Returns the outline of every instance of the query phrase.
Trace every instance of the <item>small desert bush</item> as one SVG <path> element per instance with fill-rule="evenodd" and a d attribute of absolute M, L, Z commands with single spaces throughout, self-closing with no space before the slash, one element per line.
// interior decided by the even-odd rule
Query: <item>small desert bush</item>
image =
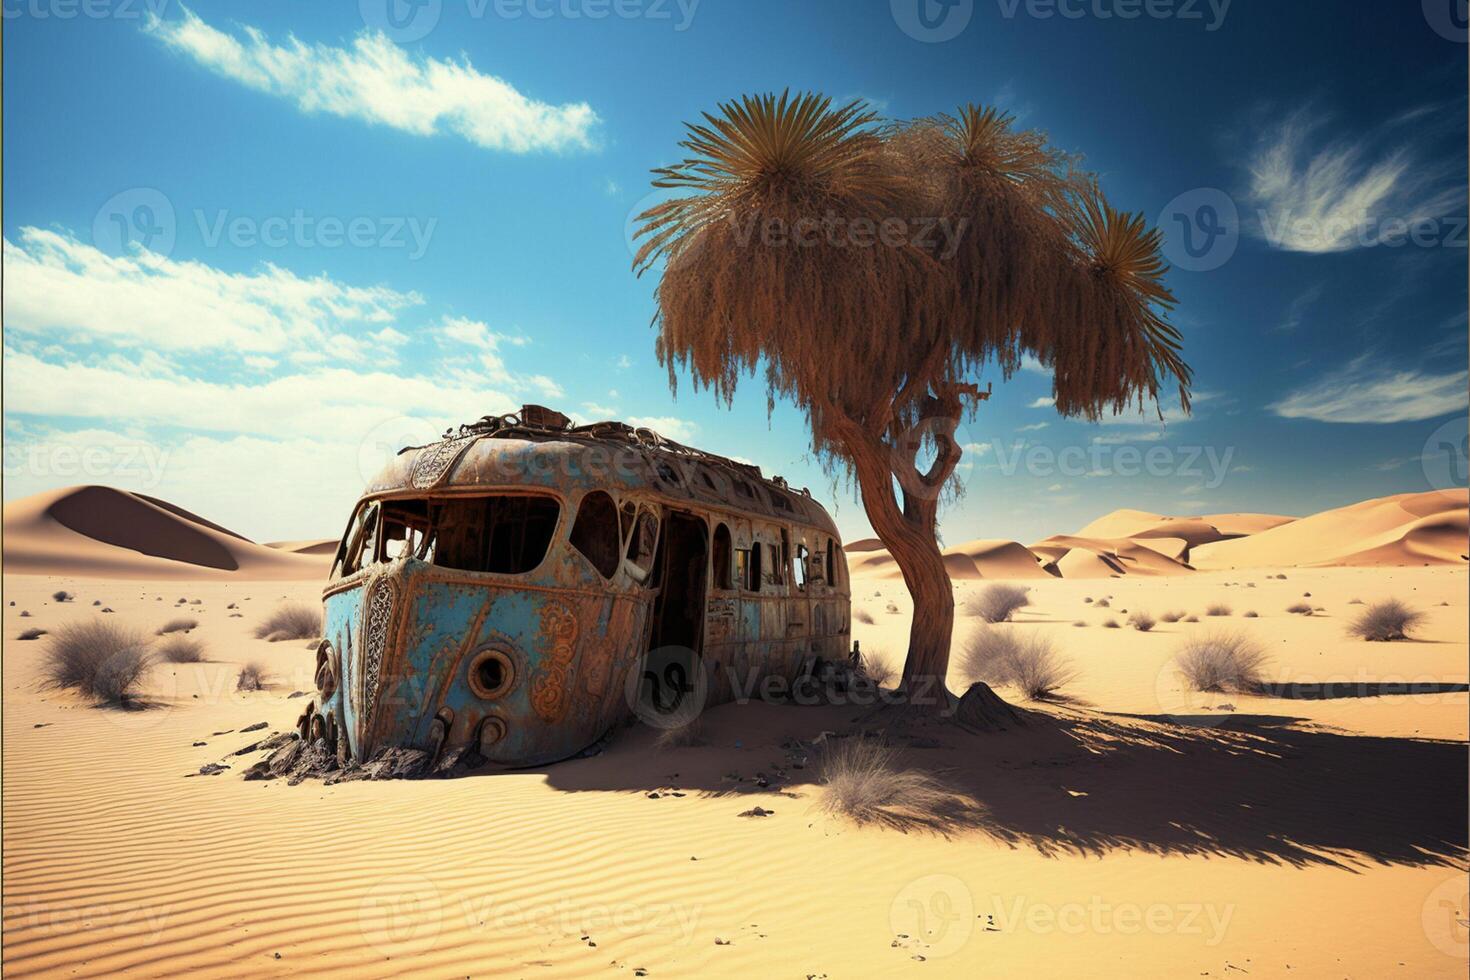
<path fill-rule="evenodd" d="M 1181 611 L 1169 611 L 1164 613 L 1160 617 L 1161 621 L 1168 623 L 1174 623 L 1179 621 L 1184 618 L 1185 614 Z"/>
<path fill-rule="evenodd" d="M 1228 616 L 1232 614 L 1232 609 L 1228 604 L 1220 603 L 1215 603 L 1210 605 L 1206 609 L 1206 615 L 1211 617 Z"/>
<path fill-rule="evenodd" d="M 965 612 L 970 615 L 979 617 L 990 623 L 1008 622 L 1016 611 L 1028 605 L 1027 589 L 1015 586 L 1002 584 L 993 584 L 968 600 L 965 606 Z"/>
<path fill-rule="evenodd" d="M 1144 632 L 1151 630 L 1157 621 L 1148 613 L 1144 611 L 1136 611 L 1130 616 L 1128 621 L 1136 630 Z"/>
<path fill-rule="evenodd" d="M 198 621 L 192 618 L 184 617 L 176 617 L 168 621 L 157 630 L 158 636 L 177 632 L 188 632 L 198 627 Z"/>
<path fill-rule="evenodd" d="M 34 640 L 48 634 L 46 630 L 37 628 L 28 628 L 20 633 L 17 638 L 19 640 Z"/>
<path fill-rule="evenodd" d="M 1111 604 L 1109 600 L 1105 598 L 1096 600 L 1095 606 L 1099 608 L 1109 608 Z"/>
<path fill-rule="evenodd" d="M 72 688 L 87 696 L 108 704 L 126 704 L 136 697 L 136 688 L 152 661 L 148 638 L 140 632 L 105 621 L 95 620 L 62 625 L 52 634 L 43 668 L 45 686 L 56 688 Z"/>
<path fill-rule="evenodd" d="M 251 661 L 242 666 L 237 677 L 236 691 L 261 691 L 265 689 L 266 671 L 263 665 L 256 661 Z"/>
<path fill-rule="evenodd" d="M 1196 616 L 1191 614 L 1185 617 L 1181 622 L 1190 623 L 1198 623 L 1200 619 Z"/>
<path fill-rule="evenodd" d="M 199 640 L 183 635 L 171 635 L 161 642 L 157 649 L 159 657 L 166 662 L 175 663 L 201 663 L 204 659 L 204 644 Z"/>
<path fill-rule="evenodd" d="M 1113 618 L 1109 618 L 1101 624 L 1103 628 L 1112 629 L 1120 628 L 1120 625 L 1117 620 Z"/>
<path fill-rule="evenodd" d="M 662 751 L 682 747 L 691 747 L 705 744 L 701 719 L 696 716 L 684 724 L 661 730 L 654 739 L 655 748 Z"/>
<path fill-rule="evenodd" d="M 1176 658 L 1177 666 L 1193 688 L 1200 691 L 1249 693 L 1259 689 L 1263 681 L 1263 670 L 1267 657 L 1261 644 L 1245 632 L 1220 632 L 1192 637 L 1185 642 Z"/>
<path fill-rule="evenodd" d="M 876 687 L 883 687 L 892 681 L 896 675 L 894 668 L 871 652 L 862 654 L 860 668 L 861 674 Z"/>
<path fill-rule="evenodd" d="M 52 593 L 51 598 L 58 602 L 65 602 L 70 601 L 75 598 L 70 592 L 60 590 Z"/>
<path fill-rule="evenodd" d="M 822 786 L 817 806 L 827 814 L 848 818 L 859 824 L 877 823 L 900 826 L 910 823 L 934 823 L 953 805 L 952 795 L 929 773 L 898 767 L 896 750 L 878 741 L 852 737 L 838 741 L 827 750 L 820 763 Z"/>
<path fill-rule="evenodd" d="M 1041 700 L 1050 697 L 1062 686 L 1075 678 L 1075 672 L 1059 653 L 1052 639 L 1044 633 L 1024 633 L 1018 630 L 981 628 L 966 644 L 961 657 L 961 672 L 969 682 L 980 681 L 1017 687 L 1031 700 Z"/>
<path fill-rule="evenodd" d="M 1255 610 L 1250 610 L 1243 613 L 1243 618 L 1259 618 L 1258 614 Z"/>
<path fill-rule="evenodd" d="M 1286 612 L 1293 614 L 1297 614 L 1309 616 L 1313 614 L 1313 609 L 1308 603 L 1298 602 L 1286 607 Z"/>
<path fill-rule="evenodd" d="M 876 622 L 870 612 L 864 609 L 858 609 L 854 614 L 854 619 L 858 622 L 865 625 L 872 625 Z"/>
<path fill-rule="evenodd" d="M 1087 623 L 1081 620 L 1073 622 L 1073 627 L 1086 627 Z"/>
<path fill-rule="evenodd" d="M 1406 639 L 1409 631 L 1421 622 L 1423 614 L 1413 610 L 1397 599 L 1389 599 L 1369 605 L 1348 627 L 1349 634 L 1368 641 L 1388 641 Z"/>
<path fill-rule="evenodd" d="M 320 609 L 309 605 L 297 603 L 281 605 L 254 629 L 255 637 L 271 641 L 316 639 L 321 636 L 322 627 Z"/>

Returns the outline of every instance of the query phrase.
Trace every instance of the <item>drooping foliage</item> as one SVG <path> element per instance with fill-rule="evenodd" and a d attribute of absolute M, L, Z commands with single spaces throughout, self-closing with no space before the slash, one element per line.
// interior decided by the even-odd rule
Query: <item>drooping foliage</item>
<path fill-rule="evenodd" d="M 1157 397 L 1171 374 L 1187 407 L 1190 372 L 1179 356 L 1179 334 L 1165 319 L 1174 299 L 1164 284 L 1159 235 L 1137 215 L 1116 211 L 1103 199 L 1095 179 L 1036 132 L 1016 130 L 1010 116 L 991 108 L 965 107 L 956 115 L 887 123 L 858 101 L 834 108 L 827 97 L 789 94 L 742 97 L 688 127 L 687 160 L 655 171 L 654 186 L 688 191 L 641 214 L 643 245 L 634 263 L 640 272 L 664 262 L 657 292 L 658 355 L 673 379 L 681 366 L 727 401 L 741 376 L 764 364 L 769 399 L 791 398 L 809 414 L 816 450 L 841 462 L 844 452 L 830 422 L 843 416 L 873 433 L 900 431 L 923 414 L 927 398 L 939 388 L 975 379 L 990 361 L 1007 377 L 1029 354 L 1054 371 L 1057 410 L 1091 418 Z"/>

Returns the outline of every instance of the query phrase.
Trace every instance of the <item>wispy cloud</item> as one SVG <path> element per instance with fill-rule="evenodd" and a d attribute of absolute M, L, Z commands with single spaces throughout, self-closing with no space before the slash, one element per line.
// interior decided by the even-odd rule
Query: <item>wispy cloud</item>
<path fill-rule="evenodd" d="M 1277 329 L 1284 332 L 1293 332 L 1301 325 L 1308 311 L 1321 297 L 1324 287 L 1319 283 L 1309 288 L 1293 299 Z"/>
<path fill-rule="evenodd" d="M 1266 132 L 1249 164 L 1250 178 L 1247 196 L 1260 218 L 1254 230 L 1278 249 L 1312 253 L 1340 252 L 1372 244 L 1387 221 L 1412 223 L 1444 217 L 1463 199 L 1463 191 L 1418 159 L 1394 123 L 1356 138 L 1331 139 L 1324 135 L 1330 120 L 1308 108 L 1290 114 Z"/>
<path fill-rule="evenodd" d="M 1373 356 L 1365 353 L 1338 370 L 1270 405 L 1269 409 L 1278 416 L 1339 423 L 1387 423 L 1428 420 L 1465 409 L 1470 402 L 1467 390 L 1470 372 L 1463 371 L 1434 374 L 1416 370 L 1400 370 L 1373 366 Z"/>
<path fill-rule="evenodd" d="M 355 287 L 322 276 L 305 278 L 268 263 L 253 273 L 233 274 L 197 261 L 177 261 L 147 250 L 114 257 L 65 233 L 24 226 L 16 243 L 5 240 L 5 325 L 17 334 L 45 337 L 78 337 L 158 350 L 217 351 L 266 355 L 305 349 L 329 350 L 346 359 L 360 359 L 373 345 L 396 346 L 404 336 L 396 331 L 382 332 L 401 312 L 424 302 L 418 294 L 381 287 Z"/>
<path fill-rule="evenodd" d="M 318 43 L 306 44 L 289 35 L 282 44 L 273 44 L 260 30 L 246 26 L 240 36 L 217 29 L 186 8 L 180 20 L 151 19 L 150 30 L 162 43 L 221 75 L 251 88 L 293 101 L 305 113 L 323 112 L 383 125 L 424 137 L 448 130 L 485 149 L 519 153 L 593 148 L 598 116 L 585 101 L 555 105 L 527 97 L 505 80 L 477 71 L 466 59 L 463 63 L 412 55 L 380 32 L 363 31 L 345 48 Z"/>

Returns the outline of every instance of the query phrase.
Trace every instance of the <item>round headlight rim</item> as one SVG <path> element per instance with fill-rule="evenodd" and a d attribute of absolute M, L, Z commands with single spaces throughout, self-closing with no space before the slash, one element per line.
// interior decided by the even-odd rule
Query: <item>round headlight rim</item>
<path fill-rule="evenodd" d="M 470 657 L 467 672 L 467 682 L 472 692 L 479 698 L 487 701 L 496 700 L 504 696 L 515 683 L 517 669 L 515 660 L 510 651 L 498 645 L 489 645 L 479 649 Z M 493 686 L 486 685 L 481 675 L 482 669 L 487 662 L 495 662 L 500 666 L 500 682 Z"/>

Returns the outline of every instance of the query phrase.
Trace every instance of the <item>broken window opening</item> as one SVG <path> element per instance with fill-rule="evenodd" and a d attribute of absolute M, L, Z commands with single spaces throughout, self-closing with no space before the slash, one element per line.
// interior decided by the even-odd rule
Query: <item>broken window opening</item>
<path fill-rule="evenodd" d="M 503 574 L 523 574 L 539 566 L 547 553 L 560 514 L 560 505 L 554 498 L 528 495 L 495 495 L 438 500 L 430 503 L 430 527 L 426 540 L 420 547 L 426 559 L 439 566 L 467 571 Z"/>
<path fill-rule="evenodd" d="M 618 569 L 621 546 L 619 510 L 608 493 L 598 490 L 587 493 L 584 497 L 570 535 L 570 542 L 593 566 L 604 579 L 611 579 Z"/>
<path fill-rule="evenodd" d="M 719 523 L 715 529 L 712 552 L 714 588 L 726 590 L 731 589 L 731 536 L 728 527 L 723 523 Z"/>
<path fill-rule="evenodd" d="M 808 583 L 808 567 L 809 553 L 804 544 L 798 544 L 793 567 L 794 580 L 799 590 L 805 591 Z"/>

